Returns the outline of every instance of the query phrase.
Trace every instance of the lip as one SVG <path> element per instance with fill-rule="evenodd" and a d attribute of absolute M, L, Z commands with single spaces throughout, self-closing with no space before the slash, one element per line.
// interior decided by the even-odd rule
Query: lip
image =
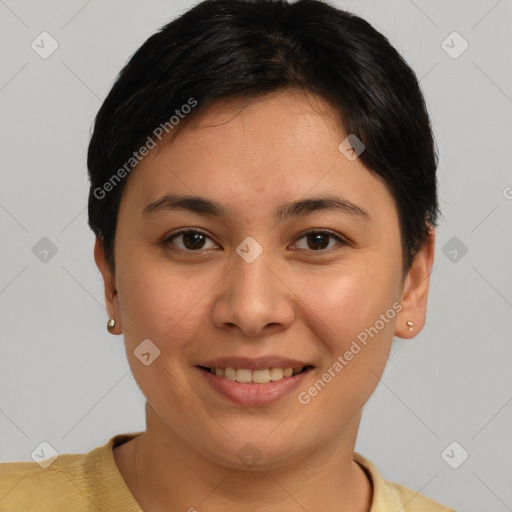
<path fill-rule="evenodd" d="M 226 357 L 209 360 L 196 365 L 211 368 L 224 368 L 228 367 L 248 369 L 253 370 L 269 368 L 302 368 L 308 366 L 312 366 L 311 363 L 282 357 L 280 356 L 266 356 L 262 357 L 253 358 L 243 357 Z"/>
<path fill-rule="evenodd" d="M 241 383 L 227 379 L 223 377 L 218 377 L 202 367 L 198 366 L 196 368 L 203 377 L 208 385 L 221 395 L 225 397 L 240 406 L 253 407 L 269 405 L 289 394 L 298 387 L 307 376 L 313 368 L 312 366 L 297 374 L 290 377 L 285 377 L 278 381 L 270 382 L 265 384 L 249 383 Z M 239 368 L 258 369 L 270 367 L 267 363 L 254 363 L 253 359 L 252 364 L 252 368 L 238 364 L 233 366 Z M 218 364 L 220 361 L 215 361 L 215 367 L 225 367 Z M 273 367 L 280 367 L 280 364 Z M 300 362 L 296 367 L 301 366 Z M 205 366 L 211 367 L 205 363 Z M 238 357 L 236 360 L 241 361 Z"/>

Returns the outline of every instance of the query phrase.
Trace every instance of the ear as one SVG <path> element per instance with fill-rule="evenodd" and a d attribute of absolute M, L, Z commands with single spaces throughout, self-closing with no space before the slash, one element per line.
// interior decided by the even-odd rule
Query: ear
<path fill-rule="evenodd" d="M 414 337 L 423 329 L 426 319 L 426 313 L 428 294 L 430 279 L 434 258 L 435 240 L 435 231 L 433 227 L 429 227 L 429 235 L 422 249 L 415 255 L 414 259 L 405 279 L 400 301 L 402 305 L 402 310 L 400 310 L 395 327 L 395 335 L 400 338 L 409 339 Z M 407 322 L 413 322 L 412 330 L 409 329 Z"/>
<path fill-rule="evenodd" d="M 115 278 L 107 262 L 104 249 L 103 244 L 100 238 L 97 235 L 94 248 L 94 258 L 97 266 L 103 276 L 105 296 L 106 308 L 110 317 L 114 318 L 115 322 L 115 326 L 113 330 L 108 332 L 112 334 L 121 334 L 122 332 L 121 316 L 117 291 L 115 283 Z"/>

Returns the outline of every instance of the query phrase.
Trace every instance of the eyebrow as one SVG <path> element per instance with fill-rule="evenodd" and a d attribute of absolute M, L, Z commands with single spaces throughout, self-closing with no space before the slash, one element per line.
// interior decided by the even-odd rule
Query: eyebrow
<path fill-rule="evenodd" d="M 325 196 L 311 197 L 285 203 L 277 208 L 274 213 L 277 220 L 281 221 L 287 218 L 297 216 L 304 216 L 319 211 L 336 211 L 349 214 L 366 220 L 370 220 L 370 215 L 364 209 L 348 200 L 338 196 L 329 195 Z M 217 217 L 223 220 L 227 220 L 231 217 L 228 209 L 220 203 L 205 197 L 197 196 L 188 196 L 172 194 L 168 194 L 147 205 L 142 212 L 144 216 L 161 212 L 182 210 Z"/>

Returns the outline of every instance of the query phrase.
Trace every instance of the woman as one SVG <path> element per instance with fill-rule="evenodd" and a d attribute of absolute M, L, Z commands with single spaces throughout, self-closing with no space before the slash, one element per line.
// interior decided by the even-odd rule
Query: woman
<path fill-rule="evenodd" d="M 386 363 L 394 336 L 411 339 L 424 327 L 437 215 L 436 154 L 428 116 L 415 75 L 386 39 L 364 20 L 316 0 L 283 1 L 211 0 L 198 4 L 148 39 L 125 66 L 97 115 L 87 157 L 90 178 L 89 223 L 96 235 L 95 259 L 104 281 L 109 333 L 124 336 L 130 368 L 146 399 L 146 432 L 119 435 L 87 454 L 67 454 L 45 464 L 2 463 L 1 510 L 227 511 L 244 509 L 263 511 L 452 511 L 413 490 L 383 480 L 375 466 L 354 450 L 363 407 L 375 389 Z"/>

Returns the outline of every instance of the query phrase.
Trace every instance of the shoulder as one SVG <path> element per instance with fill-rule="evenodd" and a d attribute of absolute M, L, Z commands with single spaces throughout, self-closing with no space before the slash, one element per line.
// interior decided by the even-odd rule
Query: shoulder
<path fill-rule="evenodd" d="M 140 510 L 125 484 L 115 464 L 111 448 L 138 434 L 121 434 L 112 438 L 104 445 L 83 454 L 61 454 L 46 467 L 45 460 L 40 463 L 32 462 L 14 462 L 0 463 L 0 511 L 5 512 L 22 512 L 36 510 L 40 512 L 56 512 L 73 510 L 79 512 L 115 509 L 109 506 L 113 503 L 124 505 L 123 510 L 139 512 Z"/>
<path fill-rule="evenodd" d="M 397 501 L 402 508 L 403 512 L 456 512 L 454 509 L 444 505 L 418 492 L 398 484 L 391 482 L 385 481 L 385 489 L 384 494 L 388 499 Z"/>
<path fill-rule="evenodd" d="M 60 455 L 49 467 L 44 468 L 35 462 L 12 462 L 0 464 L 0 510 L 8 512 L 26 510 L 35 510 L 35 504 L 41 512 L 60 509 L 54 507 L 61 504 L 80 503 L 80 491 L 77 486 L 83 479 L 83 471 L 85 455 L 81 454 Z M 48 503 L 48 508 L 44 505 Z"/>
<path fill-rule="evenodd" d="M 372 482 L 374 495 L 370 512 L 385 512 L 399 510 L 403 512 L 457 512 L 453 508 L 443 505 L 436 501 L 418 492 L 398 484 L 384 480 L 377 469 L 375 465 L 358 453 L 354 453 L 354 461 L 360 465 L 365 471 Z"/>

